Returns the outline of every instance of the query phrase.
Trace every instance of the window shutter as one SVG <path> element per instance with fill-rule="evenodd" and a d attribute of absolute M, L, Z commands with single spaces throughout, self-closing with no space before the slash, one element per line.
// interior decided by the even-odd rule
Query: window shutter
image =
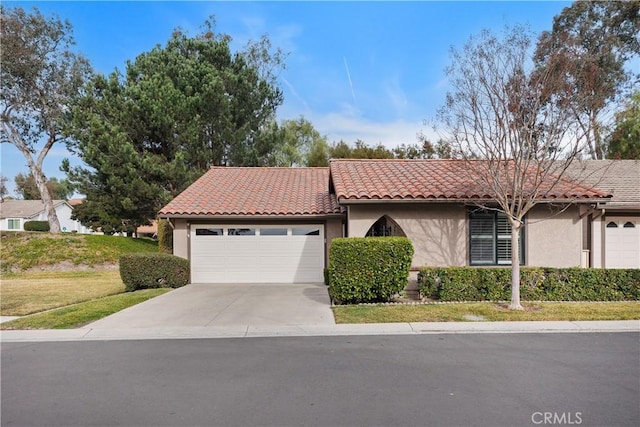
<path fill-rule="evenodd" d="M 497 260 L 498 264 L 511 264 L 511 226 L 506 216 L 502 213 L 498 213 L 497 218 Z"/>
<path fill-rule="evenodd" d="M 494 238 L 495 234 L 494 223 L 494 215 L 490 214 L 474 214 L 470 216 L 470 260 L 472 264 L 495 264 Z"/>

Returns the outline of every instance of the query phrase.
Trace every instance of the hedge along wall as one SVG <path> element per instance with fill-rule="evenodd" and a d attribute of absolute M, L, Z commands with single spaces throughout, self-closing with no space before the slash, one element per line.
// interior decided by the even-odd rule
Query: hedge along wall
<path fill-rule="evenodd" d="M 616 269 L 550 268 L 521 267 L 520 292 L 522 300 L 537 301 L 605 301 L 640 300 L 640 269 Z M 418 275 L 418 286 L 422 295 L 435 300 L 448 301 L 486 301 L 509 300 L 511 296 L 511 268 L 449 267 L 447 268 L 423 268 Z"/>
<path fill-rule="evenodd" d="M 413 247 L 409 239 L 402 237 L 371 237 L 367 238 L 337 238 L 333 240 L 330 248 L 328 274 L 329 288 L 329 294 L 335 303 L 341 304 L 388 301 L 392 296 L 402 291 L 408 283 L 409 273 L 413 255 Z"/>
<path fill-rule="evenodd" d="M 188 260 L 168 254 L 162 253 L 136 253 L 122 255 L 119 260 L 119 267 L 121 279 L 125 285 L 126 291 L 133 291 L 138 289 L 155 288 L 175 288 L 183 286 L 189 283 L 190 273 L 190 265 Z"/>

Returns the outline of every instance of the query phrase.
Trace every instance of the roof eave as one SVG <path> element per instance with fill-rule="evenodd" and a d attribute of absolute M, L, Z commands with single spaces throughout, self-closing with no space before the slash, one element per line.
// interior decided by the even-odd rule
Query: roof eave
<path fill-rule="evenodd" d="M 255 214 L 251 215 L 247 214 L 224 215 L 218 214 L 184 214 L 160 213 L 158 218 L 167 219 L 180 219 L 203 220 L 295 220 L 304 219 L 317 220 L 331 218 L 341 218 L 345 216 L 345 213 L 310 214 L 289 214 L 285 215 L 265 214 Z"/>
<path fill-rule="evenodd" d="M 495 202 L 495 199 L 487 198 L 419 198 L 387 199 L 366 199 L 362 198 L 358 199 L 339 198 L 338 202 L 342 205 L 369 204 L 375 204 L 392 203 L 405 204 L 418 203 L 422 204 L 429 203 L 466 203 L 473 203 L 475 204 L 480 203 Z M 591 204 L 596 203 L 605 203 L 609 200 L 609 198 L 557 198 L 539 199 L 536 203 L 587 203 Z"/>

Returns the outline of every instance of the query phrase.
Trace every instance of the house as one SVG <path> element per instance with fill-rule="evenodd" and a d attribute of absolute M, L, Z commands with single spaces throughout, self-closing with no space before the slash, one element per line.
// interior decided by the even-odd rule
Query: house
<path fill-rule="evenodd" d="M 640 268 L 640 160 L 590 160 L 588 161 L 574 162 L 567 171 L 568 175 L 584 184 L 601 189 L 613 196 L 604 203 L 600 203 L 580 213 L 583 220 L 583 249 L 588 257 L 588 266 L 600 268 Z"/>
<path fill-rule="evenodd" d="M 400 235 L 408 237 L 414 245 L 413 267 L 427 266 L 506 265 L 510 263 L 510 229 L 505 217 L 495 211 L 479 209 L 477 203 L 492 200 L 463 169 L 465 164 L 457 160 L 332 160 L 329 168 L 260 168 L 214 167 L 161 210 L 159 216 L 170 220 L 174 228 L 174 254 L 191 260 L 192 283 L 272 282 L 322 282 L 332 238 L 346 236 Z M 613 216 L 607 207 L 610 201 L 619 210 L 629 195 L 617 189 L 603 190 L 588 183 L 581 183 L 568 177 L 554 187 L 526 217 L 520 240 L 522 265 L 532 266 L 566 267 L 581 266 L 605 267 L 615 263 L 611 255 L 606 260 L 607 240 L 616 238 L 604 234 L 599 238 L 591 231 Z M 640 268 L 640 246 L 634 247 L 627 266 Z M 640 173 L 638 163 L 629 163 L 624 169 L 627 175 Z M 630 221 L 637 230 L 639 217 L 617 210 L 633 220 L 620 223 L 623 229 Z M 590 258 L 603 259 L 591 264 Z"/>
<path fill-rule="evenodd" d="M 0 202 L 0 230 L 5 231 L 24 231 L 24 223 L 28 221 L 47 221 L 47 217 L 42 200 L 18 200 L 12 199 Z M 83 234 L 89 234 L 93 232 L 89 228 L 84 226 L 78 221 L 71 219 L 73 207 L 68 201 L 62 200 L 54 200 L 53 204 L 60 223 L 61 230 L 64 232 L 75 232 Z"/>

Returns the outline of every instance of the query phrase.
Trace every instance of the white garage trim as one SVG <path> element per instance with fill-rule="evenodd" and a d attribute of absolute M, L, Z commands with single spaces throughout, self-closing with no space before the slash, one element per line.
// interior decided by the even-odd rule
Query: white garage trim
<path fill-rule="evenodd" d="M 607 217 L 605 221 L 605 268 L 640 268 L 640 217 Z"/>
<path fill-rule="evenodd" d="M 320 224 L 301 225 L 207 224 L 191 224 L 190 232 L 191 283 L 316 283 L 324 281 L 324 226 Z"/>

